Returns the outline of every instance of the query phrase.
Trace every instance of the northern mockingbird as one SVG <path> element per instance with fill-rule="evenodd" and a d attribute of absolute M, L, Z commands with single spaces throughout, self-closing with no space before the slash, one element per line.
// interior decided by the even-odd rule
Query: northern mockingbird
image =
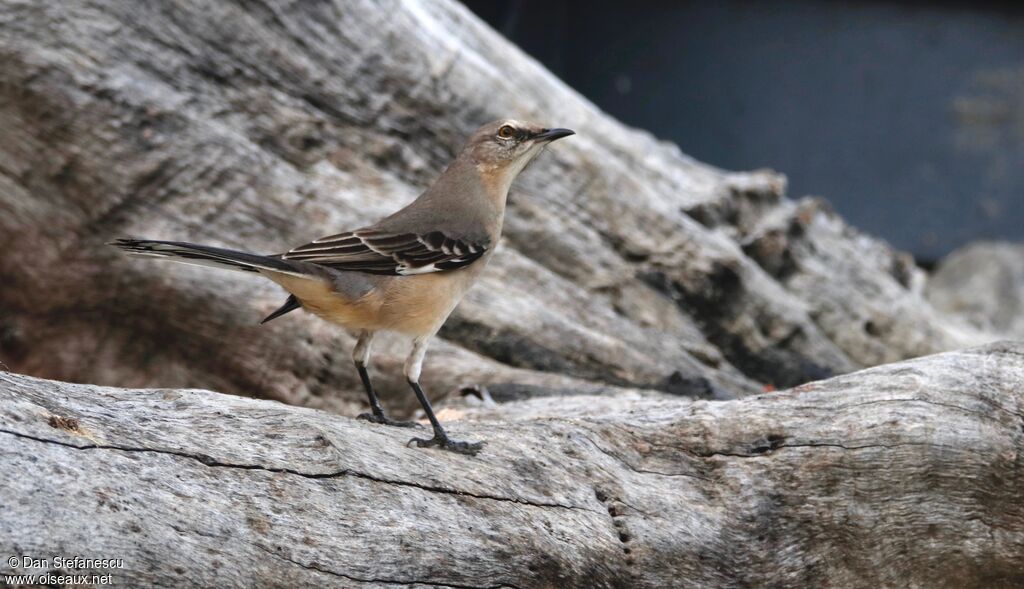
<path fill-rule="evenodd" d="M 373 334 L 386 329 L 412 337 L 412 347 L 403 371 L 433 427 L 432 439 L 414 438 L 408 443 L 423 447 L 433 446 L 474 455 L 483 444 L 451 440 L 437 419 L 419 383 L 422 364 L 428 343 L 487 264 L 500 236 L 508 192 L 514 179 L 549 142 L 574 134 L 570 129 L 551 129 L 510 119 L 489 123 L 476 131 L 457 157 L 426 191 L 410 204 L 373 225 L 316 239 L 280 255 L 261 255 L 185 242 L 121 239 L 111 243 L 131 254 L 171 258 L 177 261 L 257 273 L 281 285 L 290 295 L 284 305 L 264 319 L 263 323 L 300 307 L 330 322 L 337 323 L 359 334 L 352 356 L 373 411 L 359 416 L 375 423 L 404 426 L 416 424 L 388 419 L 379 403 L 367 371 Z"/>

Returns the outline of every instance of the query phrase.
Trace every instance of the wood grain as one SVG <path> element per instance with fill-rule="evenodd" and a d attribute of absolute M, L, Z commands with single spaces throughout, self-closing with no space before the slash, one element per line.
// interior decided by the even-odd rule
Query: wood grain
<path fill-rule="evenodd" d="M 60 383 L 7 373 L 0 375 L 0 435 L 5 483 L 0 488 L 0 553 L 124 558 L 125 568 L 113 572 L 118 586 L 316 587 L 434 586 L 439 587 L 1016 587 L 1024 583 L 1024 504 L 1020 503 L 1024 415 L 1024 344 L 997 344 L 884 366 L 780 392 L 726 402 L 581 396 L 536 398 L 489 408 L 447 408 L 454 435 L 489 442 L 478 457 L 405 447 L 410 431 L 374 425 L 314 410 L 196 390 L 132 390 Z"/>
<path fill-rule="evenodd" d="M 852 229 L 820 202 L 788 200 L 784 175 L 769 171 L 730 173 L 687 158 L 678 148 L 614 121 L 454 2 L 306 2 L 191 0 L 169 3 L 76 0 L 69 2 L 4 2 L 0 10 L 0 296 L 0 359 L 14 371 L 63 380 L 122 386 L 202 387 L 353 414 L 363 409 L 359 380 L 349 361 L 352 337 L 299 312 L 259 328 L 256 323 L 285 299 L 281 289 L 256 277 L 128 259 L 102 244 L 120 236 L 179 239 L 270 254 L 373 221 L 412 199 L 442 170 L 471 131 L 487 120 L 511 116 L 575 129 L 578 134 L 549 148 L 514 186 L 503 239 L 486 274 L 449 321 L 427 359 L 423 381 L 436 397 L 470 384 L 596 393 L 643 389 L 704 398 L 732 398 L 978 342 L 984 338 L 950 325 L 919 296 L 921 274 L 907 257 Z M 399 369 L 408 348 L 399 338 L 378 341 L 375 374 L 387 404 L 400 413 L 416 406 Z"/>

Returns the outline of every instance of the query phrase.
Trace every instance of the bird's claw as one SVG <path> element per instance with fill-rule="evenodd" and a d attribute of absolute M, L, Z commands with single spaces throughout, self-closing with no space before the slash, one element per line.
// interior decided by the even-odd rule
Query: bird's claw
<path fill-rule="evenodd" d="M 413 438 L 406 445 L 414 445 L 421 448 L 434 447 L 438 447 L 441 449 L 472 456 L 476 454 L 483 448 L 484 442 L 469 442 L 452 440 L 445 435 L 441 435 L 435 434 L 433 438 L 428 439 L 422 438 Z"/>
<path fill-rule="evenodd" d="M 382 414 L 370 413 L 364 413 L 357 416 L 357 419 L 365 420 L 373 423 L 397 427 L 404 427 L 408 428 L 415 427 L 420 427 L 420 424 L 413 421 L 400 421 L 389 418 Z"/>

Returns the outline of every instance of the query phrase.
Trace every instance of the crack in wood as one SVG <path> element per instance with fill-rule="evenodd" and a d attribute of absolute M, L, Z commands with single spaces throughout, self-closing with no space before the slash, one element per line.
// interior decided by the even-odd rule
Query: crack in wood
<path fill-rule="evenodd" d="M 459 584 L 434 580 L 415 579 L 411 580 L 400 580 L 380 578 L 363 578 L 325 568 L 316 563 L 306 564 L 269 549 L 261 544 L 254 544 L 254 546 L 262 551 L 279 559 L 303 568 L 360 583 L 378 583 L 407 586 L 416 585 L 425 585 L 455 589 L 523 589 L 515 584 L 503 583 L 488 586 Z"/>
<path fill-rule="evenodd" d="M 140 453 L 152 453 L 175 456 L 195 460 L 208 467 L 261 471 L 293 475 L 313 479 L 329 479 L 345 477 L 354 477 L 378 483 L 414 488 L 429 492 L 511 503 L 526 506 L 542 508 L 555 508 L 599 513 L 594 510 L 580 506 L 530 501 L 520 498 L 505 497 L 497 495 L 482 494 L 406 481 L 380 478 L 349 469 L 322 473 L 310 473 L 288 468 L 223 462 L 206 455 L 162 449 L 95 444 L 78 445 L 0 428 L 0 433 L 38 442 L 58 445 L 79 450 L 89 450 L 93 449 Z"/>

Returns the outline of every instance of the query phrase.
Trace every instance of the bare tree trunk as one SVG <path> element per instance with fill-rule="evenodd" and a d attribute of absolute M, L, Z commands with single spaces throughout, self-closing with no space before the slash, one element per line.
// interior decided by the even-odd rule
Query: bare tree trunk
<path fill-rule="evenodd" d="M 413 198 L 441 169 L 473 127 L 491 118 L 514 116 L 575 128 L 579 135 L 552 148 L 515 186 L 504 240 L 486 276 L 450 320 L 427 362 L 425 379 L 438 394 L 469 384 L 595 393 L 647 389 L 699 397 L 729 398 L 976 342 L 975 336 L 948 328 L 916 291 L 920 275 L 907 258 L 849 229 L 819 202 L 786 200 L 784 177 L 772 172 L 727 173 L 687 158 L 678 149 L 613 121 L 455 3 L 447 2 L 303 2 L 194 0 L 174 3 L 79 0 L 67 2 L 5 2 L 0 7 L 0 358 L 15 371 L 57 379 L 124 386 L 197 386 L 350 413 L 363 401 L 349 360 L 350 336 L 297 313 L 260 328 L 255 323 L 284 300 L 279 288 L 247 276 L 126 259 L 102 243 L 126 235 L 206 242 L 267 253 L 372 221 Z M 398 369 L 405 350 L 384 340 L 376 363 L 385 397 L 413 405 Z"/>
<path fill-rule="evenodd" d="M 671 397 L 547 397 L 485 409 L 448 409 L 457 436 L 488 441 L 478 457 L 405 447 L 410 432 L 281 404 L 193 390 L 133 390 L 66 384 L 7 373 L 0 375 L 0 434 L 5 482 L 0 488 L 0 554 L 48 558 L 54 555 L 123 559 L 123 568 L 109 570 L 118 586 L 315 587 L 325 586 L 556 587 L 1018 587 L 1024 584 L 1024 505 L 1021 501 L 1024 410 L 1024 344 L 1001 344 L 880 367 L 778 393 L 727 402 L 689 401 Z"/>

